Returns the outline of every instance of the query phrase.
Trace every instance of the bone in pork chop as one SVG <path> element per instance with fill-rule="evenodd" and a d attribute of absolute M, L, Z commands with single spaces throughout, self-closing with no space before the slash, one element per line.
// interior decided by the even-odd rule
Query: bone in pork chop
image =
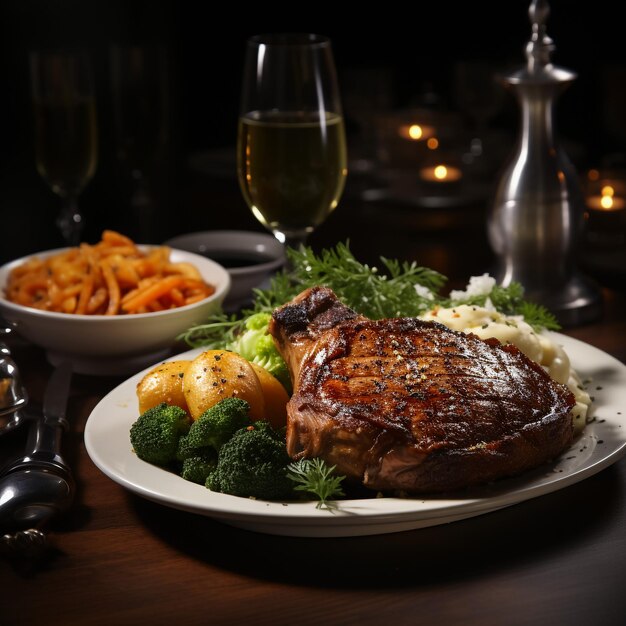
<path fill-rule="evenodd" d="M 292 458 L 321 457 L 342 474 L 380 491 L 433 492 L 452 490 L 521 473 L 554 458 L 573 441 L 572 411 L 574 395 L 515 347 L 449 329 L 438 323 L 409 318 L 369 320 L 343 305 L 329 288 L 313 287 L 275 311 L 269 329 L 290 370 L 294 392 L 288 404 L 287 449 Z"/>

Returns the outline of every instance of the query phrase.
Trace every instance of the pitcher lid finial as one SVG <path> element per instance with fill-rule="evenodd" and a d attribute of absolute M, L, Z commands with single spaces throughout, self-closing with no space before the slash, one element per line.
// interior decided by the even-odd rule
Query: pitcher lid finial
<path fill-rule="evenodd" d="M 528 69 L 530 73 L 540 72 L 545 68 L 551 65 L 551 55 L 555 48 L 553 41 L 546 33 L 546 24 L 550 11 L 547 0 L 533 0 L 529 8 L 529 15 L 532 26 L 532 35 L 526 47 L 526 55 L 528 62 Z"/>

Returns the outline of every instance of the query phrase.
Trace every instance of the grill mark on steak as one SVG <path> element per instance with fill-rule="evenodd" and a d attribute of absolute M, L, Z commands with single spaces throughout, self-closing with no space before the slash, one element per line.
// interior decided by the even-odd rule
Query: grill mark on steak
<path fill-rule="evenodd" d="M 269 330 L 290 369 L 294 391 L 288 405 L 287 447 L 291 457 L 320 457 L 337 466 L 338 471 L 374 489 L 419 492 L 450 490 L 519 473 L 536 466 L 559 454 L 572 441 L 573 427 L 570 412 L 575 400 L 569 389 L 553 381 L 543 369 L 520 352 L 517 348 L 448 329 L 439 323 L 409 318 L 369 320 L 342 305 L 330 289 L 318 287 L 307 290 L 274 312 Z"/>

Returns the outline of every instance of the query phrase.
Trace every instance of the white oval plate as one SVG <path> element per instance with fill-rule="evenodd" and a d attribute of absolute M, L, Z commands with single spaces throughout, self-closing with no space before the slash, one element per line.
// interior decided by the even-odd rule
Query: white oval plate
<path fill-rule="evenodd" d="M 314 502 L 271 502 L 237 497 L 213 492 L 165 470 L 142 461 L 132 452 L 129 437 L 130 426 L 138 417 L 136 386 L 146 370 L 131 377 L 104 397 L 93 410 L 85 427 L 85 444 L 89 455 L 97 467 L 113 480 L 136 494 L 170 507 L 205 515 L 242 528 L 271 534 L 314 537 L 353 536 L 389 533 L 442 524 L 486 513 L 561 489 L 587 478 L 614 463 L 626 453 L 626 366 L 611 356 L 587 344 L 554 332 L 553 337 L 564 346 L 574 367 L 584 380 L 590 380 L 588 387 L 595 400 L 595 421 L 589 424 L 580 438 L 555 461 L 516 478 L 503 480 L 454 495 L 407 498 L 379 498 L 337 501 L 330 509 L 319 509 Z M 202 350 L 194 349 L 171 359 L 192 358 Z"/>

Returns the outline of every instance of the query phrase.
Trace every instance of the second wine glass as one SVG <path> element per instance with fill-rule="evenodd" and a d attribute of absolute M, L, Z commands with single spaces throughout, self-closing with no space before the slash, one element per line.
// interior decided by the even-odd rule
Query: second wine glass
<path fill-rule="evenodd" d="M 78 197 L 85 185 L 91 180 L 97 166 L 97 124 L 93 74 L 89 58 L 85 52 L 45 52 L 31 53 L 31 68 L 32 90 L 35 122 L 34 126 L 36 161 L 37 170 L 53 191 L 63 199 L 64 205 L 57 219 L 57 224 L 67 244 L 78 245 L 83 227 L 83 218 L 78 205 Z"/>
<path fill-rule="evenodd" d="M 276 34 L 252 37 L 247 46 L 238 134 L 238 176 L 244 197 L 256 218 L 287 247 L 297 248 L 305 242 L 308 235 L 327 218 L 337 205 L 344 189 L 347 172 L 347 157 L 345 132 L 331 44 L 327 37 L 310 34 Z"/>

